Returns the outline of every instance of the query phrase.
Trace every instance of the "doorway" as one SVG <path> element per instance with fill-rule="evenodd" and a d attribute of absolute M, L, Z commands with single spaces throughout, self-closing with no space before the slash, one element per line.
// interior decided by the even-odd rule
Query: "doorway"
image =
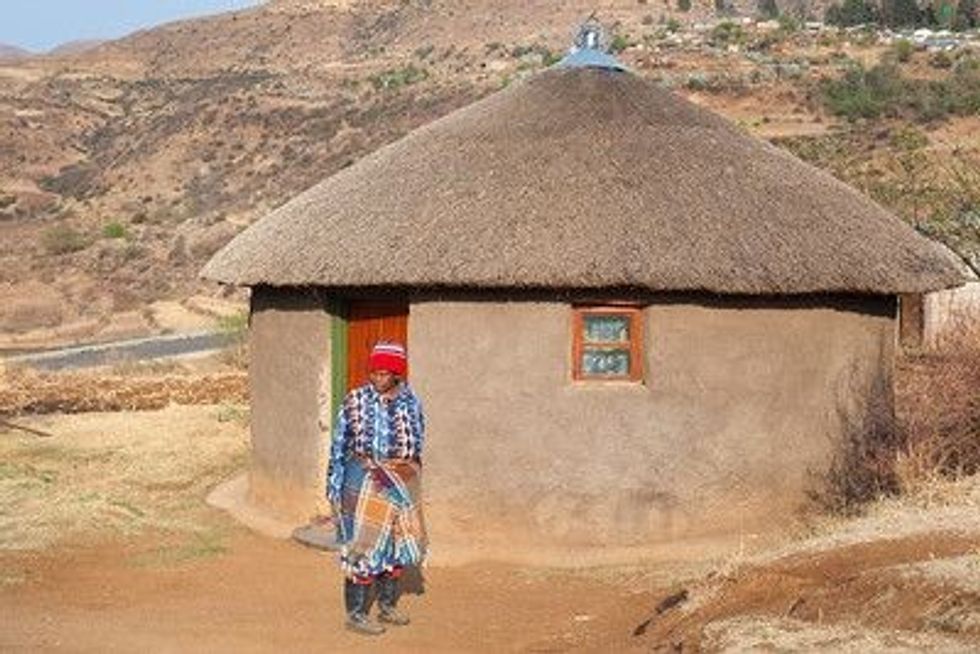
<path fill-rule="evenodd" d="M 407 335 L 409 306 L 407 301 L 379 300 L 352 300 L 348 307 L 347 334 L 347 366 L 346 391 L 368 382 L 368 358 L 375 344 L 380 340 L 395 341 L 407 346 Z"/>

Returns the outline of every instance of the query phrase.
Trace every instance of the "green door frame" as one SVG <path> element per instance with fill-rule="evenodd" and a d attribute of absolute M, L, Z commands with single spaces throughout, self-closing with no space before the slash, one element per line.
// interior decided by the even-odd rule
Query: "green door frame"
<path fill-rule="evenodd" d="M 331 417 L 336 416 L 346 393 L 347 377 L 349 303 L 339 298 L 332 298 L 327 301 L 327 309 L 331 315 L 329 339 L 330 343 L 331 379 Z"/>

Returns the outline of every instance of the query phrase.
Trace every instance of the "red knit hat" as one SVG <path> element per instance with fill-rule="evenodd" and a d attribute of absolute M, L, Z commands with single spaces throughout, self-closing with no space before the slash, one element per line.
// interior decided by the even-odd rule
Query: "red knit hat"
<path fill-rule="evenodd" d="M 398 376 L 404 376 L 407 369 L 407 358 L 405 348 L 401 344 L 392 342 L 380 341 L 374 347 L 369 357 L 369 371 L 382 370 L 387 370 Z"/>

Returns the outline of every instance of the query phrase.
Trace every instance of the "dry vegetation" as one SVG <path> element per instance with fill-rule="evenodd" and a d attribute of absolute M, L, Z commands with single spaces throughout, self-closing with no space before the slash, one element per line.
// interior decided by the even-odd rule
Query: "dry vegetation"
<path fill-rule="evenodd" d="M 917 492 L 940 481 L 964 478 L 980 472 L 980 340 L 972 331 L 947 341 L 940 350 L 901 352 L 896 365 L 894 411 L 887 401 L 872 401 L 860 418 L 845 420 L 845 441 L 829 473 L 818 480 L 812 498 L 822 510 L 848 515 L 860 513 L 870 501 L 889 495 Z M 885 398 L 892 390 L 883 387 L 874 397 Z"/>
<path fill-rule="evenodd" d="M 37 549 L 122 536 L 153 534 L 173 557 L 201 555 L 221 551 L 222 530 L 213 525 L 203 499 L 213 486 L 243 466 L 247 450 L 247 411 L 240 405 L 230 404 L 217 406 L 171 407 L 145 412 L 66 414 L 18 419 L 33 432 L 0 427 L 0 550 Z"/>
<path fill-rule="evenodd" d="M 937 352 L 911 352 L 900 358 L 896 390 L 903 444 L 895 459 L 894 471 L 903 490 L 913 490 L 939 477 L 957 478 L 980 473 L 980 339 L 974 337 L 954 341 Z"/>

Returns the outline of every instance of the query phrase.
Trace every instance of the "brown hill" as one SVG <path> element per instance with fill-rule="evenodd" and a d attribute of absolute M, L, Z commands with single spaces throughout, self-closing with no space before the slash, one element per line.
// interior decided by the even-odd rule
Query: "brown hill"
<path fill-rule="evenodd" d="M 82 40 L 75 40 L 63 43 L 51 49 L 46 53 L 49 55 L 58 55 L 58 56 L 79 54 L 95 48 L 106 41 L 99 39 L 84 39 Z"/>
<path fill-rule="evenodd" d="M 414 128 L 547 66 L 567 48 L 576 25 L 594 10 L 611 30 L 622 59 L 642 76 L 654 77 L 765 136 L 825 131 L 828 119 L 809 96 L 812 79 L 839 75 L 852 56 L 877 57 L 880 47 L 798 33 L 771 39 L 767 30 L 745 27 L 748 43 L 720 42 L 708 28 L 678 28 L 669 20 L 692 22 L 711 15 L 713 3 L 698 2 L 692 12 L 676 12 L 672 4 L 630 1 L 547 3 L 430 0 L 363 2 L 281 1 L 242 11 L 168 24 L 78 53 L 31 58 L 0 69 L 0 348 L 93 337 L 125 318 L 130 333 L 160 330 L 148 308 L 152 302 L 220 292 L 196 278 L 202 264 L 244 226 L 301 191 Z"/>
<path fill-rule="evenodd" d="M 0 43 L 0 61 L 20 59 L 31 56 L 31 52 L 25 49 L 12 45 Z"/>

